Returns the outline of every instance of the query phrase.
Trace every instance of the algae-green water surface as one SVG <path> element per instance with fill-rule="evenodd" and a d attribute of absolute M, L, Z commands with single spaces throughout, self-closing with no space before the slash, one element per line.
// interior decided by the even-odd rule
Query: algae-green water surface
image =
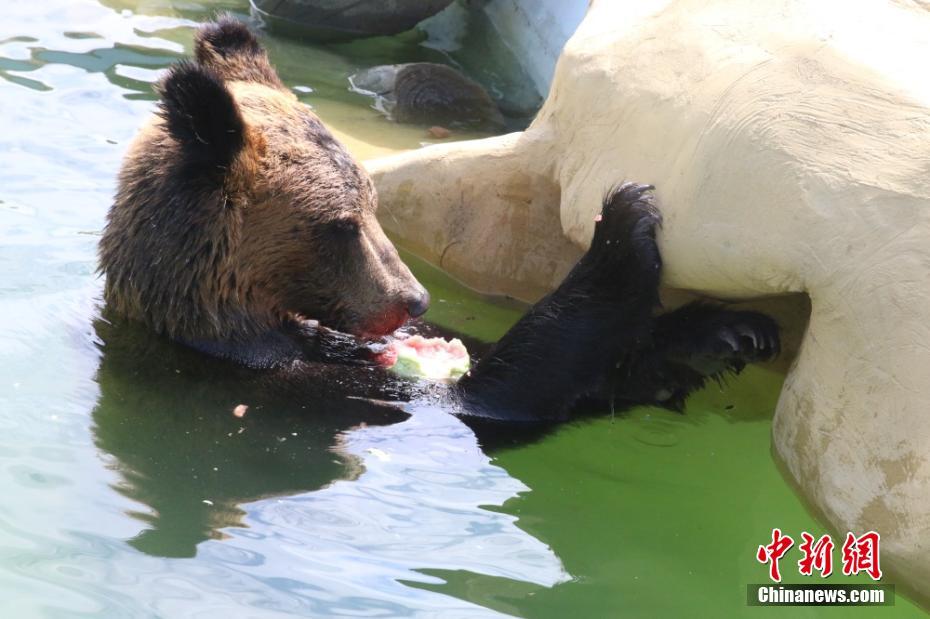
<path fill-rule="evenodd" d="M 0 37 L 0 479 L 0 617 L 435 617 L 894 616 L 923 615 L 900 595 L 893 609 L 755 609 L 745 605 L 746 584 L 764 582 L 765 570 L 753 556 L 775 525 L 792 534 L 822 531 L 778 473 L 769 450 L 770 421 L 781 377 L 756 369 L 722 389 L 713 386 L 692 400 L 686 416 L 645 409 L 571 424 L 536 441 L 486 452 L 460 421 L 425 404 L 408 419 L 362 420 L 357 405 L 346 401 L 269 401 L 237 419 L 231 410 L 254 396 L 226 376 L 223 367 L 141 333 L 146 359 L 102 343 L 110 328 L 97 318 L 100 289 L 95 253 L 122 152 L 153 105 L 152 84 L 166 65 L 188 53 L 193 26 L 219 9 L 247 15 L 247 3 L 239 0 L 15 0 L 3 4 Z M 346 88 L 345 77 L 369 64 L 437 58 L 410 34 L 349 45 L 315 47 L 269 37 L 266 42 L 285 80 L 362 158 L 419 146 L 428 140 L 421 129 L 393 126 Z M 433 294 L 432 322 L 489 341 L 497 337 L 518 317 L 519 307 L 470 295 L 433 269 L 409 258 Z M 800 580 L 786 559 L 787 580 Z"/>

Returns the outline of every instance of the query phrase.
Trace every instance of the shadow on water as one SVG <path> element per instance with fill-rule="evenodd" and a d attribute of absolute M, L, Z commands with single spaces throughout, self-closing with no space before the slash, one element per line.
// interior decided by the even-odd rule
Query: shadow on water
<path fill-rule="evenodd" d="M 389 395 L 377 387 L 366 393 L 376 370 L 353 368 L 326 368 L 300 381 L 276 379 L 273 374 L 253 372 L 207 358 L 152 335 L 137 326 L 96 321 L 97 334 L 105 343 L 97 377 L 101 396 L 93 413 L 95 444 L 115 459 L 113 465 L 123 479 L 115 489 L 148 508 L 132 515 L 150 527 L 129 543 L 151 556 L 194 557 L 198 542 L 220 538 L 222 527 L 242 526 L 239 504 L 271 496 L 290 495 L 322 488 L 335 480 L 356 478 L 363 467 L 356 457 L 336 450 L 340 434 L 361 425 L 386 425 L 404 420 L 409 416 L 397 407 L 368 400 L 346 398 L 344 383 L 351 380 L 358 395 Z M 242 403 L 249 407 L 241 419 L 232 412 Z"/>

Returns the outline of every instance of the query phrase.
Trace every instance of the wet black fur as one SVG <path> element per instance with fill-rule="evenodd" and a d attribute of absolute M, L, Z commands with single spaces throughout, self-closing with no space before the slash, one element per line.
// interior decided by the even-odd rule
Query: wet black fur
<path fill-rule="evenodd" d="M 203 25 L 198 32 L 199 41 L 208 45 L 225 58 L 237 54 L 243 54 L 251 56 L 262 54 L 264 49 L 249 28 L 242 22 L 228 15 L 221 15 L 217 20 Z M 205 50 L 202 46 L 197 49 L 199 61 L 204 62 L 208 60 L 205 56 Z"/>
<path fill-rule="evenodd" d="M 211 69 L 224 78 L 230 80 L 252 81 L 276 88 L 286 89 L 268 60 L 267 54 L 259 41 L 247 25 L 228 14 L 222 14 L 214 21 L 201 26 L 195 40 L 195 55 L 200 65 Z"/>
<path fill-rule="evenodd" d="M 687 396 L 710 380 L 720 380 L 728 373 L 739 373 L 746 363 L 770 358 L 778 353 L 778 327 L 770 317 L 753 312 L 736 312 L 696 303 L 656 317 L 661 261 L 654 237 L 661 220 L 645 185 L 625 184 L 607 195 L 590 249 L 555 291 L 535 305 L 456 386 L 464 415 L 483 419 L 515 422 L 562 421 L 577 407 L 622 408 L 649 403 L 681 411 Z"/>
<path fill-rule="evenodd" d="M 243 148 L 245 141 L 244 122 L 233 98 L 221 79 L 211 71 L 189 61 L 181 61 L 173 66 L 160 85 L 161 99 L 159 113 L 165 120 L 169 133 L 184 147 L 182 151 L 186 164 L 197 169 L 226 168 Z"/>

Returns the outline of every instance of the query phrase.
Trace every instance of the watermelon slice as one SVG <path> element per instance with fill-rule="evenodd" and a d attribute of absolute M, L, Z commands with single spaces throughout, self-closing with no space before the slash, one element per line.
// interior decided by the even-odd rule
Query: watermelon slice
<path fill-rule="evenodd" d="M 470 369 L 470 359 L 466 348 L 460 339 L 446 340 L 442 338 L 424 338 L 418 334 L 401 339 L 393 339 L 377 356 L 378 363 L 396 373 L 403 376 L 424 378 L 434 380 L 456 380 Z"/>

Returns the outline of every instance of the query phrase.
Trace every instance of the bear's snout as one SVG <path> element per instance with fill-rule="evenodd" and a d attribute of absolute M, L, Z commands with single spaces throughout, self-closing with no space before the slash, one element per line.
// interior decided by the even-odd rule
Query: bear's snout
<path fill-rule="evenodd" d="M 362 327 L 357 335 L 372 337 L 380 337 L 392 333 L 399 328 L 410 318 L 415 318 L 424 315 L 429 308 L 430 294 L 416 281 L 415 288 L 410 292 L 401 296 L 399 300 L 390 305 L 387 310 L 374 316 Z"/>
<path fill-rule="evenodd" d="M 427 290 L 421 287 L 417 291 L 409 297 L 406 303 L 406 310 L 409 317 L 414 318 L 421 316 L 428 310 L 430 302 L 430 296 Z"/>
<path fill-rule="evenodd" d="M 355 318 L 347 321 L 351 333 L 378 337 L 389 334 L 402 326 L 408 319 L 422 316 L 429 309 L 430 295 L 401 259 L 395 247 L 387 237 L 372 212 L 362 216 L 361 233 L 358 238 L 357 250 L 354 254 L 355 269 L 346 279 L 354 283 L 352 291 L 342 291 L 348 302 L 344 305 Z"/>

